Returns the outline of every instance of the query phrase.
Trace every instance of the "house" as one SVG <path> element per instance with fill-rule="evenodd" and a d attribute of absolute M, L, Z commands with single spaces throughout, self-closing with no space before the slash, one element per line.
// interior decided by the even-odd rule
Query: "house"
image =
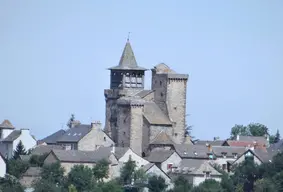
<path fill-rule="evenodd" d="M 149 163 L 145 165 L 142 168 L 147 175 L 150 176 L 154 175 L 163 177 L 165 181 L 166 184 L 168 185 L 167 190 L 169 190 L 173 188 L 174 186 L 172 181 L 170 177 L 164 172 L 153 163 Z M 146 188 L 145 187 L 144 192 L 147 192 L 148 190 L 148 188 Z"/>
<path fill-rule="evenodd" d="M 181 144 L 175 144 L 174 147 L 177 154 L 183 159 L 211 159 L 215 158 L 213 156 L 212 149 L 209 147 L 201 145 L 182 144 Z"/>
<path fill-rule="evenodd" d="M 177 169 L 173 169 L 169 174 L 170 177 L 175 179 L 179 176 L 184 176 L 193 186 L 197 186 L 201 183 L 208 179 L 213 179 L 220 182 L 222 174 L 217 171 L 210 163 L 208 160 L 194 159 L 183 159 Z"/>
<path fill-rule="evenodd" d="M 109 178 L 113 178 L 121 176 L 120 175 L 120 170 L 129 159 L 136 162 L 137 170 L 150 162 L 145 159 L 144 159 L 133 151 L 131 148 L 127 147 L 118 147 L 112 146 L 114 147 L 101 147 L 94 152 L 94 155 L 99 159 L 107 159 L 111 162 L 111 166 L 109 171 L 110 173 Z"/>
<path fill-rule="evenodd" d="M 15 128 L 10 121 L 6 119 L 6 120 L 3 121 L 0 125 L 0 140 L 4 139 L 12 132 L 14 132 L 12 131 L 16 129 Z"/>
<path fill-rule="evenodd" d="M 181 161 L 182 160 L 180 156 L 174 150 L 157 149 L 153 150 L 152 150 L 149 156 L 145 158 L 151 163 L 153 163 L 164 172 L 167 173 L 169 170 L 170 172 L 172 168 L 177 167 Z"/>
<path fill-rule="evenodd" d="M 76 150 L 89 151 L 93 151 L 97 149 L 102 146 L 107 147 L 114 145 L 114 143 L 110 137 L 101 129 L 101 123 L 99 122 L 94 122 L 89 125 L 85 124 L 78 124 L 71 128 L 67 130 L 66 131 L 61 137 L 57 139 L 57 144 L 60 145 L 64 146 L 66 150 Z"/>
<path fill-rule="evenodd" d="M 259 137 L 255 136 L 243 136 L 237 135 L 236 139 L 234 140 L 226 140 L 223 144 L 223 146 L 233 146 L 253 148 L 253 147 L 258 148 L 265 150 L 268 146 L 269 148 L 269 136 L 263 136 Z"/>
<path fill-rule="evenodd" d="M 20 179 L 20 182 L 23 187 L 27 188 L 31 188 L 34 183 L 38 180 L 40 179 L 41 175 L 42 168 L 40 167 L 29 167 L 25 173 L 24 173 Z"/>
<path fill-rule="evenodd" d="M 272 158 L 279 152 L 277 151 L 270 150 L 254 149 L 247 149 L 244 153 L 235 160 L 231 165 L 234 165 L 242 163 L 242 162 L 248 158 L 252 159 L 255 163 L 259 165 L 263 163 L 267 163 L 272 161 Z"/>
<path fill-rule="evenodd" d="M 205 140 L 198 140 L 194 141 L 194 144 L 197 145 L 201 145 L 206 146 L 210 145 L 211 146 L 222 146 L 225 141 L 226 140 L 211 140 L 213 141 Z"/>
<path fill-rule="evenodd" d="M 73 166 L 78 165 L 82 165 L 87 166 L 91 168 L 97 163 L 100 159 L 95 156 L 93 151 L 89 151 L 69 150 L 55 150 L 55 149 L 51 151 L 44 161 L 45 166 L 46 165 L 55 163 L 59 162 L 64 169 L 65 170 L 64 174 L 67 175 L 71 170 Z"/>
<path fill-rule="evenodd" d="M 6 173 L 6 160 L 2 154 L 0 152 L 0 177 L 4 177 Z"/>
<path fill-rule="evenodd" d="M 215 157 L 216 157 L 213 161 L 214 164 L 221 166 L 222 170 L 227 171 L 228 163 L 229 161 L 229 163 L 233 162 L 246 151 L 246 148 L 244 147 L 225 146 L 224 146 L 212 146 L 212 150 Z"/>
<path fill-rule="evenodd" d="M 31 154 L 32 155 L 36 155 L 40 156 L 45 154 L 49 154 L 51 151 L 55 149 L 56 150 L 64 150 L 64 147 L 59 145 L 40 145 L 36 146 L 36 147 L 32 149 Z"/>
<path fill-rule="evenodd" d="M 46 137 L 45 138 L 38 141 L 38 145 L 41 144 L 45 143 L 47 145 L 55 145 L 57 144 L 57 140 L 64 135 L 66 131 L 62 129 Z"/>
<path fill-rule="evenodd" d="M 20 141 L 21 141 L 24 146 L 26 150 L 32 149 L 36 144 L 37 143 L 35 138 L 31 135 L 29 129 L 23 129 L 19 130 L 15 130 L 11 131 L 9 135 L 3 139 L 1 141 L 1 153 L 8 159 L 12 158 L 13 154 L 13 152 L 16 148 Z"/>

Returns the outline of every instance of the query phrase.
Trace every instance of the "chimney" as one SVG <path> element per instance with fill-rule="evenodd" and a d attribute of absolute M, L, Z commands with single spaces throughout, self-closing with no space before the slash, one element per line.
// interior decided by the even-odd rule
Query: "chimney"
<path fill-rule="evenodd" d="M 81 124 L 82 123 L 78 120 L 75 120 L 71 122 L 71 128 L 77 127 L 76 126 Z"/>
<path fill-rule="evenodd" d="M 236 138 L 237 142 L 238 141 L 240 140 L 239 135 L 239 133 Z"/>
<path fill-rule="evenodd" d="M 25 135 L 29 135 L 30 134 L 30 130 L 28 129 L 21 129 L 21 134 Z"/>
<path fill-rule="evenodd" d="M 101 130 L 102 125 L 100 121 L 93 121 L 91 124 L 91 128 L 94 129 Z"/>

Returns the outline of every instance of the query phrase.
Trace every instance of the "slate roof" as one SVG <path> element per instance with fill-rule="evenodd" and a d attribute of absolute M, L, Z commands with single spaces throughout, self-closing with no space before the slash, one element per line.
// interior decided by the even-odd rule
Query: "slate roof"
<path fill-rule="evenodd" d="M 238 141 L 253 142 L 255 141 L 259 143 L 264 143 L 264 145 L 267 141 L 265 137 L 263 136 L 259 137 L 255 136 L 239 136 L 239 140 Z"/>
<path fill-rule="evenodd" d="M 175 144 L 170 137 L 165 131 L 161 131 L 151 142 L 150 144 L 157 145 L 155 144 L 168 145 L 173 145 Z"/>
<path fill-rule="evenodd" d="M 79 141 L 86 135 L 91 131 L 91 125 L 81 124 L 67 130 L 66 131 L 60 138 L 58 138 L 57 142 L 74 142 L 74 143 Z"/>
<path fill-rule="evenodd" d="M 150 152 L 149 156 L 145 158 L 150 162 L 155 163 L 161 163 L 168 159 L 175 151 L 171 150 L 167 150 L 157 149 L 159 150 L 154 150 Z"/>
<path fill-rule="evenodd" d="M 31 153 L 33 154 L 31 155 L 43 155 L 49 153 L 54 149 L 63 150 L 64 148 L 63 146 L 57 145 L 39 145 L 33 149 Z"/>
<path fill-rule="evenodd" d="M 112 152 L 111 152 L 113 149 L 113 147 L 102 147 L 98 148 L 98 149 L 94 151 L 95 156 L 100 159 L 108 159 Z M 115 152 L 114 154 L 117 159 L 119 159 L 130 149 L 127 147 L 115 147 Z"/>
<path fill-rule="evenodd" d="M 100 160 L 98 157 L 96 157 L 94 152 L 92 151 L 88 151 L 70 150 L 57 150 L 53 149 L 51 153 L 53 153 L 57 158 L 60 162 L 80 163 L 94 163 Z"/>
<path fill-rule="evenodd" d="M 200 145 L 182 144 L 175 144 L 174 146 L 176 151 L 182 159 L 183 158 L 194 158 L 207 159 L 209 158 L 209 154 L 213 153 L 209 151 L 208 147 Z"/>
<path fill-rule="evenodd" d="M 65 130 L 62 129 L 48 136 L 41 140 L 39 141 L 42 143 L 44 142 L 48 144 L 56 144 L 58 139 L 64 135 L 65 134 Z"/>
<path fill-rule="evenodd" d="M 151 93 L 155 91 L 152 90 L 143 90 L 139 92 L 135 95 L 138 96 L 142 98 L 143 98 L 150 94 Z"/>
<path fill-rule="evenodd" d="M 234 158 L 234 154 L 237 154 L 239 156 L 243 154 L 246 150 L 246 148 L 245 147 L 241 147 L 227 146 L 212 146 L 212 148 L 213 152 L 216 157 L 221 157 L 223 156 L 222 153 L 226 153 L 226 157 L 230 157 Z"/>
<path fill-rule="evenodd" d="M 156 72 L 156 73 L 161 74 L 166 74 L 171 73 L 176 74 L 176 72 L 169 67 L 169 66 L 164 63 L 159 63 L 161 64 L 156 65 L 153 70 L 157 71 Z"/>
<path fill-rule="evenodd" d="M 40 167 L 29 167 L 25 173 L 22 175 L 24 176 L 37 177 L 41 175 L 42 168 Z"/>
<path fill-rule="evenodd" d="M 255 145 L 256 144 L 254 142 L 250 141 L 240 141 L 230 140 L 226 140 L 228 141 L 224 141 L 230 146 L 234 146 L 237 147 L 235 146 L 242 147 L 251 147 Z M 256 143 L 257 147 L 260 148 L 264 149 L 266 148 L 265 143 L 259 142 L 260 143 Z"/>
<path fill-rule="evenodd" d="M 270 145 L 269 149 L 276 151 L 283 151 L 283 140 L 282 139 L 280 140 L 276 143 Z"/>
<path fill-rule="evenodd" d="M 149 163 L 147 164 L 142 167 L 142 169 L 146 172 L 152 167 L 156 164 L 153 163 Z"/>
<path fill-rule="evenodd" d="M 12 142 L 18 138 L 21 134 L 21 130 L 15 130 L 11 132 L 6 138 L 1 141 L 3 142 Z"/>
<path fill-rule="evenodd" d="M 211 175 L 216 176 L 221 176 L 221 174 L 210 165 L 208 161 L 195 159 L 183 159 L 180 163 L 179 171 L 180 171 L 185 174 L 190 174 L 199 175 L 199 174 L 203 175 L 205 171 L 206 172 L 210 172 Z"/>
<path fill-rule="evenodd" d="M 0 128 L 13 129 L 15 128 L 9 120 L 5 119 L 0 125 Z"/>
<path fill-rule="evenodd" d="M 274 156 L 278 153 L 278 151 L 268 150 L 257 149 L 251 150 L 253 149 L 249 149 L 244 152 L 246 153 L 244 153 L 239 157 L 238 158 L 236 161 L 235 159 L 234 163 L 237 162 L 237 161 L 242 156 L 248 153 L 249 152 L 256 156 L 261 162 L 266 163 L 271 161 Z"/>
<path fill-rule="evenodd" d="M 119 65 L 114 67 L 108 68 L 111 70 L 142 70 L 144 71 L 148 69 L 146 69 L 138 66 L 136 61 L 135 56 L 129 41 L 128 40 L 124 48 L 122 55 L 120 59 Z"/>
<path fill-rule="evenodd" d="M 208 144 L 212 146 L 222 146 L 222 144 L 226 141 L 222 140 L 218 140 L 208 141 L 202 140 L 198 140 L 193 142 L 195 143 L 193 144 L 198 145 L 204 145 L 204 146 Z"/>
<path fill-rule="evenodd" d="M 150 124 L 155 125 L 172 125 L 172 123 L 169 119 L 168 116 L 166 116 L 156 103 L 152 102 L 146 102 L 144 106 L 144 116 Z"/>

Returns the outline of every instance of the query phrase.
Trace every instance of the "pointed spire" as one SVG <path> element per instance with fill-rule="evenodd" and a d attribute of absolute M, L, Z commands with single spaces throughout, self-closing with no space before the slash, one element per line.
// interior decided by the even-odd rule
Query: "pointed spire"
<path fill-rule="evenodd" d="M 142 67 L 139 67 L 136 61 L 135 56 L 130 43 L 129 38 L 129 37 L 130 32 L 128 35 L 127 41 L 120 59 L 119 64 L 119 65 L 108 69 L 113 70 L 141 70 L 145 71 L 146 69 Z"/>

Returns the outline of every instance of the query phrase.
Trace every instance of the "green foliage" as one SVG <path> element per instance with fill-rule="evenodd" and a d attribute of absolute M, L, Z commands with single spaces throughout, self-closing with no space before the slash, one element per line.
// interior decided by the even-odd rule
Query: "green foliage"
<path fill-rule="evenodd" d="M 75 165 L 71 170 L 68 175 L 68 183 L 74 185 L 78 191 L 84 191 L 91 190 L 94 184 L 93 181 L 93 174 L 92 169 L 89 168 L 89 167 L 81 165 Z"/>
<path fill-rule="evenodd" d="M 181 176 L 177 177 L 174 181 L 174 189 L 171 191 L 178 192 L 186 192 L 191 191 L 193 187 L 187 180 L 184 176 Z"/>
<path fill-rule="evenodd" d="M 58 185 L 63 185 L 64 183 L 64 170 L 61 166 L 60 163 L 55 163 L 48 165 L 44 165 L 41 174 L 41 180 L 48 181 L 46 182 L 52 183 Z"/>
<path fill-rule="evenodd" d="M 260 179 L 256 181 L 255 184 L 254 188 L 254 192 L 272 192 L 277 191 L 276 186 L 270 179 Z"/>
<path fill-rule="evenodd" d="M 7 173 L 16 177 L 16 178 L 20 178 L 22 174 L 26 172 L 26 171 L 29 167 L 29 163 L 25 161 L 23 161 L 19 159 L 10 159 L 9 161 L 8 159 L 7 166 Z"/>
<path fill-rule="evenodd" d="M 227 173 L 222 173 L 221 181 L 220 185 L 221 183 L 221 187 L 223 191 L 224 192 L 230 192 L 234 190 L 234 186 L 233 181 Z"/>
<path fill-rule="evenodd" d="M 69 184 L 68 191 L 69 192 L 77 192 L 77 191 L 76 187 L 72 184 L 70 186 Z"/>
<path fill-rule="evenodd" d="M 124 191 L 121 185 L 119 185 L 116 181 L 112 180 L 114 181 L 111 181 L 104 183 L 99 184 L 97 188 L 95 188 L 97 189 L 92 191 L 94 192 L 101 192 L 99 191 L 104 192 L 122 192 Z"/>
<path fill-rule="evenodd" d="M 16 149 L 13 153 L 13 158 L 16 160 L 20 158 L 20 155 L 26 155 L 27 153 L 23 144 L 21 140 L 18 144 L 17 143 Z"/>
<path fill-rule="evenodd" d="M 29 162 L 31 166 L 35 166 L 42 167 L 45 159 L 47 157 L 48 153 L 47 154 L 39 155 L 32 155 L 30 158 Z"/>
<path fill-rule="evenodd" d="M 130 184 L 131 184 L 133 179 L 134 179 L 134 173 L 136 168 L 136 164 L 134 160 L 133 162 L 131 158 L 129 158 L 129 159 L 122 168 L 120 174 L 120 179 L 123 185 Z"/>
<path fill-rule="evenodd" d="M 237 125 L 237 124 L 233 127 L 232 127 L 230 135 L 230 139 L 234 139 L 238 136 L 236 135 L 247 136 L 265 136 L 263 135 L 268 134 L 268 129 L 265 125 L 258 123 L 251 123 L 246 126 L 242 125 Z"/>
<path fill-rule="evenodd" d="M 94 167 L 93 170 L 93 174 L 96 180 L 102 182 L 104 178 L 108 178 L 109 168 L 109 162 L 107 160 L 103 159 L 104 160 L 100 160 Z"/>
<path fill-rule="evenodd" d="M 63 191 L 63 187 L 61 185 L 57 184 L 54 183 L 48 180 L 40 179 L 42 180 L 40 180 L 35 184 L 34 188 L 34 192 L 61 192 Z"/>
<path fill-rule="evenodd" d="M 193 192 L 222 192 L 221 186 L 220 183 L 212 179 L 208 179 L 203 182 L 198 186 L 193 189 Z"/>
<path fill-rule="evenodd" d="M 16 177 L 12 176 L 13 175 L 6 174 L 4 178 L 0 178 L 0 191 L 3 192 L 24 192 L 24 189 L 23 188 Z"/>
<path fill-rule="evenodd" d="M 73 114 L 71 114 L 71 116 L 67 123 L 67 127 L 71 128 L 72 122 L 76 121 L 75 120 L 75 115 Z"/>
<path fill-rule="evenodd" d="M 148 186 L 149 192 L 161 192 L 165 191 L 165 190 L 167 187 L 167 185 L 164 178 L 160 176 L 152 175 L 154 176 L 150 176 L 148 180 Z"/>

